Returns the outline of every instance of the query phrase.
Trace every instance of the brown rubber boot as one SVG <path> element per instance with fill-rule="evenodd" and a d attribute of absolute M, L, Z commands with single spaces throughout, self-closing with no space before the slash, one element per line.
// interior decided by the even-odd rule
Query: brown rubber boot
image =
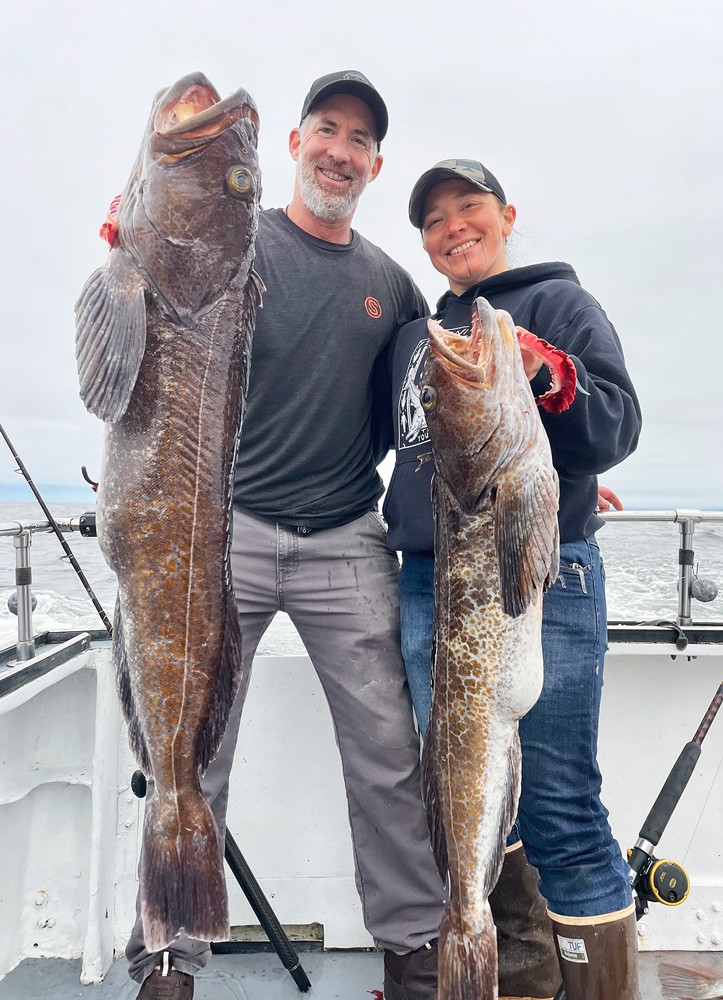
<path fill-rule="evenodd" d="M 162 955 L 161 965 L 154 969 L 149 976 L 145 979 L 137 996 L 137 1000 L 192 1000 L 194 991 L 194 979 L 192 975 L 184 973 L 172 967 L 169 954 L 165 951 Z"/>
<path fill-rule="evenodd" d="M 551 926 L 545 903 L 538 889 L 538 872 L 528 861 L 521 841 L 506 849 L 503 865 L 497 884 L 490 896 L 489 901 L 497 931 L 499 1000 L 551 1000 L 562 983 Z"/>
<path fill-rule="evenodd" d="M 568 917 L 550 913 L 553 927 L 567 1000 L 639 1000 L 637 938 L 635 907 L 632 903 L 627 909 L 592 917 Z"/>
<path fill-rule="evenodd" d="M 436 939 L 416 950 L 401 956 L 390 950 L 384 951 L 384 1000 L 437 1000 L 438 943 Z"/>

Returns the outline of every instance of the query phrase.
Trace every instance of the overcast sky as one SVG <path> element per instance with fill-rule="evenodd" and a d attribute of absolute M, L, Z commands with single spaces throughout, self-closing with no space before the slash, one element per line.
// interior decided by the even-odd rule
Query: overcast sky
<path fill-rule="evenodd" d="M 205 72 L 223 96 L 244 85 L 256 99 L 261 119 L 260 151 L 266 208 L 288 203 L 294 174 L 286 143 L 312 79 L 333 70 L 355 68 L 365 73 L 385 97 L 391 118 L 382 172 L 363 196 L 354 226 L 404 264 L 433 303 L 446 287 L 427 260 L 405 215 L 409 192 L 419 173 L 444 156 L 478 157 L 497 175 L 519 214 L 513 250 L 517 264 L 565 259 L 602 304 L 619 332 L 645 414 L 639 452 L 603 478 L 632 506 L 723 508 L 723 352 L 719 321 L 723 268 L 723 7 L 718 0 L 639 2 L 635 0 L 510 0 L 495 3 L 365 0 L 364 4 L 188 1 L 0 0 L 0 80 L 3 96 L 3 153 L 0 161 L 2 328 L 0 420 L 37 483 L 80 483 L 80 465 L 99 475 L 103 429 L 78 400 L 72 307 L 85 280 L 108 252 L 96 234 L 111 199 L 126 183 L 156 91 L 195 69 Z M 12 458 L 0 441 L 0 485 L 17 482 Z"/>

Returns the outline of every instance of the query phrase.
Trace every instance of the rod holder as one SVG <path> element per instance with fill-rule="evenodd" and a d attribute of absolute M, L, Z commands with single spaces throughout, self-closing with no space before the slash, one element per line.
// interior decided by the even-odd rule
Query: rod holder
<path fill-rule="evenodd" d="M 683 626 L 692 624 L 691 605 L 691 589 L 694 572 L 694 561 L 693 538 L 695 527 L 695 520 L 691 518 L 685 518 L 679 522 L 678 585 L 678 624 Z"/>
<path fill-rule="evenodd" d="M 13 537 L 16 557 L 16 579 L 18 630 L 18 638 L 16 646 L 16 662 L 25 662 L 35 657 L 35 643 L 33 635 L 32 612 L 32 596 L 31 592 L 32 574 L 30 559 L 31 531 L 23 531 Z"/>

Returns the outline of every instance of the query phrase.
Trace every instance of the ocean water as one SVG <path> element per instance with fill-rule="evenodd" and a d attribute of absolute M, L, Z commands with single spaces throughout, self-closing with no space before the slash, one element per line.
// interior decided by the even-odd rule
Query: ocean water
<path fill-rule="evenodd" d="M 644 523 L 617 522 L 607 524 L 598 534 L 606 570 L 609 621 L 628 620 L 674 619 L 676 615 L 679 527 L 672 523 Z M 38 603 L 32 622 L 36 633 L 48 629 L 103 628 L 101 619 L 54 533 L 34 533 L 30 549 L 34 594 Z M 693 619 L 703 621 L 723 621 L 723 524 L 703 524 L 696 527 L 693 543 L 700 576 L 714 580 L 722 592 L 712 603 L 704 604 L 693 601 Z M 116 588 L 115 577 L 105 563 L 96 540 L 72 533 L 64 536 L 108 617 L 112 619 Z M 11 537 L 0 537 L 0 648 L 13 643 L 17 637 L 17 620 L 8 609 L 8 599 L 15 589 L 15 549 Z M 271 655 L 304 653 L 304 647 L 288 615 L 279 613 L 260 642 L 259 653 Z M 0 502 L 0 525 L 15 521 L 40 521 L 46 519 L 36 502 Z M 91 507 L 79 503 L 47 502 L 54 517 L 60 519 L 79 516 Z"/>

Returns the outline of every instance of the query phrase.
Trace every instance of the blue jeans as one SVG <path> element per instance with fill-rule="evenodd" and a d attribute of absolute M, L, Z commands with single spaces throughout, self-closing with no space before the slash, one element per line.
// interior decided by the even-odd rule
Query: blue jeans
<path fill-rule="evenodd" d="M 608 814 L 600 799 L 601 777 L 597 761 L 597 741 L 607 623 L 603 570 L 597 542 L 591 538 L 560 545 L 560 576 L 544 597 L 542 638 L 545 680 L 539 700 L 519 724 L 522 753 L 522 785 L 516 825 L 530 861 L 540 871 L 541 891 L 553 913 L 569 916 L 594 916 L 628 907 L 632 899 L 625 861 L 609 827 Z M 433 556 L 408 552 L 403 558 L 399 587 L 403 657 L 420 730 L 426 732 L 431 702 L 430 655 L 433 626 Z"/>

